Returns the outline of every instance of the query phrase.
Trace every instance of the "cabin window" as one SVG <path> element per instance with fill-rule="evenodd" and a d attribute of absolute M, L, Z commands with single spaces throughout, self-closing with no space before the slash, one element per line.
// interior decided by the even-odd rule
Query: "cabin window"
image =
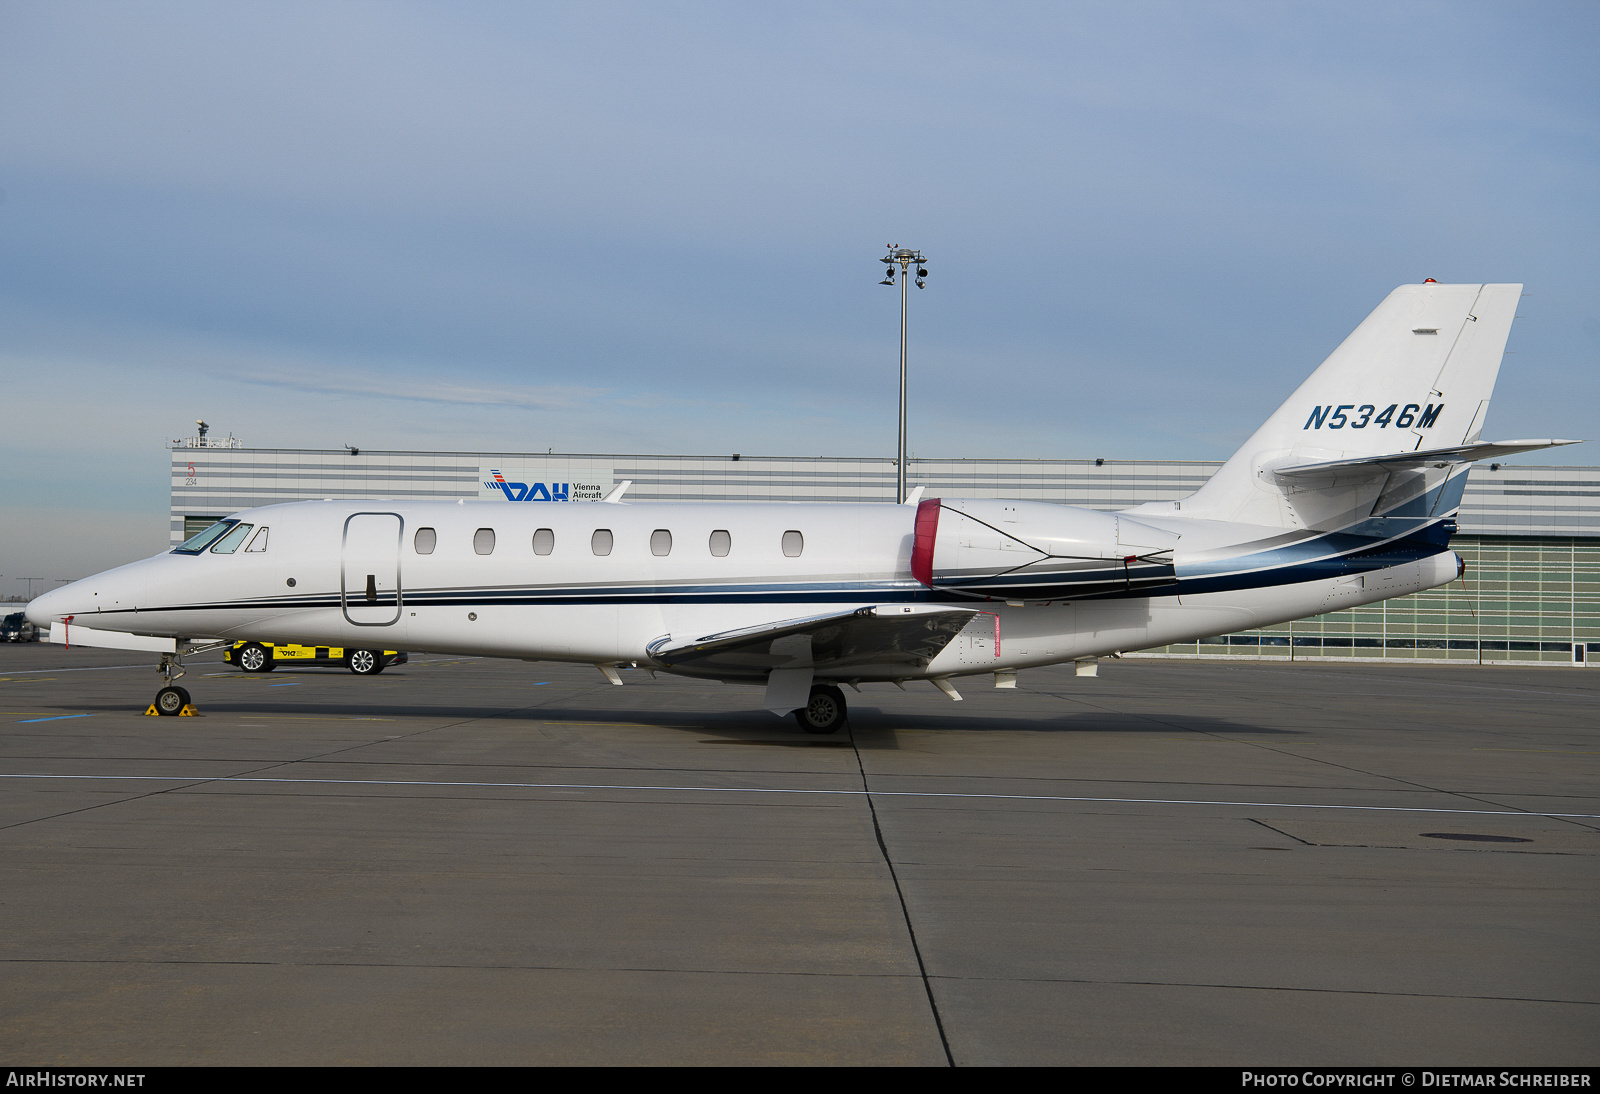
<path fill-rule="evenodd" d="M 537 555 L 546 556 L 552 554 L 554 543 L 554 537 L 553 530 L 549 528 L 540 528 L 535 531 L 532 540 L 533 551 Z"/>
<path fill-rule="evenodd" d="M 659 557 L 670 556 L 672 545 L 672 536 L 670 530 L 658 529 L 652 532 L 650 540 L 650 546 L 652 554 Z"/>
<path fill-rule="evenodd" d="M 597 556 L 607 556 L 611 553 L 613 545 L 613 535 L 610 529 L 596 529 L 591 538 L 591 546 L 593 554 Z"/>
<path fill-rule="evenodd" d="M 782 546 L 783 554 L 787 557 L 800 557 L 803 551 L 804 542 L 802 533 L 797 530 L 789 530 L 784 532 L 782 539 Z"/>
<path fill-rule="evenodd" d="M 263 525 L 244 549 L 248 553 L 258 553 L 267 551 L 269 528 Z"/>
<path fill-rule="evenodd" d="M 475 533 L 473 539 L 473 545 L 475 552 L 479 555 L 489 555 L 493 552 L 496 538 L 494 528 L 480 528 Z"/>
<path fill-rule="evenodd" d="M 226 554 L 231 554 L 236 551 L 254 526 L 240 523 L 233 526 L 211 549 L 213 553 Z"/>
<path fill-rule="evenodd" d="M 725 557 L 730 553 L 731 545 L 731 536 L 727 530 L 716 530 L 710 533 L 709 545 L 710 553 L 716 557 Z"/>
<path fill-rule="evenodd" d="M 436 548 L 437 538 L 436 530 L 430 527 L 424 527 L 417 530 L 414 537 L 414 550 L 419 555 L 431 555 Z"/>

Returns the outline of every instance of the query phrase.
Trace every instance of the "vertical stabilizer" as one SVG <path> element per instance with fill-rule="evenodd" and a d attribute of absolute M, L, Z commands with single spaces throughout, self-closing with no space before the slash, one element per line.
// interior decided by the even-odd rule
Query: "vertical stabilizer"
<path fill-rule="evenodd" d="M 1376 469 L 1346 474 L 1322 484 L 1289 483 L 1272 472 L 1277 467 L 1461 445 L 1479 439 L 1522 286 L 1517 284 L 1453 285 L 1427 283 L 1396 288 L 1194 496 L 1180 503 L 1184 515 L 1286 528 L 1321 527 L 1369 512 L 1384 488 L 1384 474 Z"/>

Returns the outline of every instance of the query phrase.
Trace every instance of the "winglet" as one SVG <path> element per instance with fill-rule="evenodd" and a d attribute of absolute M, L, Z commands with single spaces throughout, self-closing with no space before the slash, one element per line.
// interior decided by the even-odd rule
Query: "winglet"
<path fill-rule="evenodd" d="M 624 480 L 615 486 L 600 500 L 604 503 L 620 503 L 623 495 L 632 484 L 632 480 Z"/>

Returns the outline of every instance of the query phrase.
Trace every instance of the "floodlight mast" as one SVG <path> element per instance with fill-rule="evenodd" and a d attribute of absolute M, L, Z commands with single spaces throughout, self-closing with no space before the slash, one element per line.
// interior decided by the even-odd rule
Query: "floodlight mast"
<path fill-rule="evenodd" d="M 907 283 L 912 277 L 910 269 L 914 264 L 916 283 L 919 289 L 924 288 L 927 271 L 923 254 L 918 250 L 902 248 L 897 244 L 889 244 L 887 255 L 881 260 L 887 267 L 886 277 L 880 284 L 893 286 L 898 271 L 901 291 L 899 416 L 898 421 L 897 478 L 896 501 L 903 504 L 908 497 L 907 462 Z"/>

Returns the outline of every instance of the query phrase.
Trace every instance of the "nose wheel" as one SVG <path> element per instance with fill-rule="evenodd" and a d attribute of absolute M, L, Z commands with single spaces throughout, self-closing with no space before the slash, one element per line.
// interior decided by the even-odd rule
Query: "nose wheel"
<path fill-rule="evenodd" d="M 147 710 L 145 715 L 174 716 L 195 716 L 197 712 L 192 704 L 190 693 L 173 682 L 184 674 L 179 656 L 175 654 L 163 654 L 159 670 L 166 683 L 158 692 L 153 702 Z"/>
<path fill-rule="evenodd" d="M 176 686 L 166 686 L 159 691 L 151 708 L 159 716 L 179 716 L 186 708 L 192 711 L 191 698 L 186 689 Z"/>

